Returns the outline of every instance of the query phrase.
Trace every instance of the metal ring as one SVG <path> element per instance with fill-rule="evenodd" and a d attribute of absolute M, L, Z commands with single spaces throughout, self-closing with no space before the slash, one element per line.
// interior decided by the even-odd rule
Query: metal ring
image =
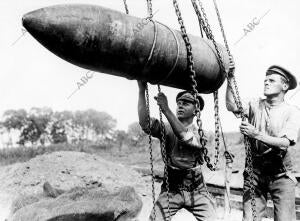
<path fill-rule="evenodd" d="M 144 67 L 146 67 L 150 62 L 153 56 L 153 55 L 157 40 L 157 32 L 158 34 L 157 23 L 158 23 L 164 26 L 171 31 L 172 35 L 173 35 L 176 42 L 177 50 L 176 58 L 174 63 L 171 69 L 168 73 L 163 79 L 153 82 L 150 83 L 155 84 L 159 84 L 162 82 L 163 82 L 168 79 L 177 65 L 179 58 L 179 42 L 174 31 L 166 25 L 157 21 L 150 19 L 150 20 L 154 25 L 154 38 L 151 50 L 148 57 L 147 61 Z"/>
<path fill-rule="evenodd" d="M 154 50 L 156 45 L 157 39 L 157 26 L 155 22 L 155 21 L 152 20 L 152 19 L 148 19 L 154 24 L 154 37 L 152 47 L 148 57 L 147 61 L 145 65 L 145 67 L 148 65 L 151 60 L 152 59 Z"/>
<path fill-rule="evenodd" d="M 176 42 L 177 48 L 177 53 L 175 61 L 171 69 L 166 76 L 167 77 L 165 77 L 161 80 L 158 81 L 157 84 L 164 82 L 168 79 L 177 65 L 179 57 L 179 44 L 178 40 L 174 31 L 166 25 L 160 22 L 156 22 L 164 26 L 171 31 Z"/>

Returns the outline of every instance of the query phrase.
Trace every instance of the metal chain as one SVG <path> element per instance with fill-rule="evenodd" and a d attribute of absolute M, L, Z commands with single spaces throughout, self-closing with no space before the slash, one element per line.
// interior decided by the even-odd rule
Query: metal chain
<path fill-rule="evenodd" d="M 200 13 L 198 6 L 195 1 L 196 0 L 192 0 L 193 6 L 196 13 L 200 20 L 202 20 L 203 28 L 206 34 L 207 38 L 211 40 L 213 42 L 215 49 L 217 53 L 218 61 L 221 68 L 221 71 L 226 73 L 225 68 L 225 66 L 222 58 L 221 53 L 218 47 L 211 30 L 202 2 L 199 0 L 198 1 L 201 11 Z M 230 72 L 226 74 L 227 79 L 229 84 L 229 88 L 231 89 L 233 96 L 234 100 L 242 114 L 243 114 L 243 110 L 236 82 L 234 77 L 233 79 L 234 89 L 229 80 L 229 74 L 233 74 L 234 70 L 229 70 Z M 229 57 L 233 63 L 233 60 L 231 55 L 229 52 Z M 205 20 L 202 19 L 201 12 L 202 12 L 204 19 Z M 229 51 L 229 48 L 227 48 L 227 51 Z M 225 31 L 224 33 L 223 37 L 224 35 L 225 37 Z M 225 43 L 225 45 L 227 45 L 228 46 L 229 45 Z"/>
<path fill-rule="evenodd" d="M 248 173 L 250 177 L 250 195 L 251 201 L 252 217 L 254 221 L 258 220 L 257 219 L 256 205 L 254 180 L 253 167 L 252 154 L 248 136 L 244 136 L 244 141 L 246 152 L 246 168 L 245 168 Z M 244 113 L 240 96 L 236 80 L 234 74 L 234 69 L 229 71 L 233 72 L 228 74 L 231 74 L 232 81 L 234 88 L 232 86 L 228 75 L 227 73 L 227 78 L 228 84 L 233 95 L 233 97 L 237 106 L 242 117 L 242 121 L 246 119 Z M 232 57 L 226 37 L 220 14 L 218 8 L 216 1 L 217 0 L 213 0 L 215 9 L 216 12 L 223 37 L 227 52 L 231 61 L 232 63 L 233 61 Z"/>
<path fill-rule="evenodd" d="M 170 203 L 169 186 L 168 169 L 167 164 L 168 166 L 168 158 L 166 148 L 165 142 L 166 144 L 165 133 L 165 127 L 162 116 L 162 111 L 160 107 L 159 109 L 159 114 L 161 129 L 161 149 L 164 165 L 164 175 L 166 184 L 167 200 L 168 217 L 167 220 L 170 220 Z M 161 89 L 159 84 L 158 87 L 158 92 L 161 93 Z"/>
<path fill-rule="evenodd" d="M 231 56 L 231 51 L 230 53 L 229 47 L 225 33 L 221 18 L 217 5 L 216 0 L 213 0 L 214 5 L 218 20 L 218 22 L 219 22 L 222 34 L 225 45 L 225 46 L 227 50 L 228 55 Z"/>
<path fill-rule="evenodd" d="M 204 32 L 205 31 L 207 38 L 211 40 L 213 42 L 215 49 L 217 53 L 217 56 L 221 71 L 221 72 L 225 72 L 225 66 L 222 58 L 221 53 L 213 35 L 208 21 L 207 16 L 204 9 L 202 2 L 199 0 L 198 1 L 198 2 L 200 6 L 200 10 L 199 10 L 198 6 L 195 1 L 196 0 L 192 0 L 193 6 L 196 13 L 200 21 L 201 19 L 202 23 Z M 203 18 L 202 19 L 201 13 L 203 16 Z M 201 10 L 201 12 L 199 11 Z"/>
<path fill-rule="evenodd" d="M 149 93 L 148 84 L 146 84 L 146 102 L 147 118 L 148 132 L 148 136 L 149 142 L 148 140 L 149 146 L 150 160 L 151 178 L 152 195 L 153 213 L 154 221 L 156 220 L 156 216 L 155 201 L 155 182 L 154 177 L 153 152 L 152 144 L 151 127 L 150 111 L 149 98 Z M 123 0 L 125 8 L 126 14 L 129 14 L 128 6 L 126 2 L 126 0 Z"/>
<path fill-rule="evenodd" d="M 180 24 L 181 34 L 185 43 L 185 45 L 187 50 L 188 68 L 189 73 L 190 71 L 190 76 L 189 76 L 192 82 L 192 90 L 194 94 L 194 97 L 196 101 L 196 112 L 198 129 L 198 133 L 200 137 L 201 150 L 202 150 L 204 157 L 204 161 L 205 159 L 208 168 L 212 170 L 213 170 L 213 167 L 208 156 L 208 151 L 206 147 L 206 140 L 204 137 L 204 133 L 202 127 L 202 121 L 200 117 L 200 104 L 198 99 L 197 98 L 198 91 L 197 90 L 197 83 L 195 79 L 196 73 L 195 75 L 193 56 L 192 51 L 192 47 L 189 40 L 185 27 L 181 14 L 177 0 L 173 0 L 173 3 L 179 24 Z"/>
<path fill-rule="evenodd" d="M 214 113 L 215 123 L 215 150 L 214 163 L 214 167 L 216 170 L 219 161 L 220 149 L 220 126 L 219 121 L 220 123 L 219 112 L 218 95 L 218 91 L 216 91 L 213 93 L 214 97 L 214 109 L 215 115 Z"/>
<path fill-rule="evenodd" d="M 231 75 L 232 81 L 234 88 L 232 86 L 230 82 L 230 87 L 234 96 L 236 104 L 239 109 L 239 110 L 243 115 L 243 110 L 241 100 L 239 93 L 239 92 L 236 80 L 234 74 L 234 70 L 230 70 L 231 72 L 232 73 L 227 74 L 227 78 L 229 74 Z M 232 55 L 229 49 L 229 47 L 225 33 L 221 18 L 216 1 L 217 0 L 213 0 L 215 9 L 219 23 L 223 38 L 226 49 L 229 57 L 231 61 L 232 63 L 233 61 Z"/>
<path fill-rule="evenodd" d="M 128 6 L 126 0 L 123 0 L 126 14 L 129 14 Z"/>
<path fill-rule="evenodd" d="M 244 140 L 246 152 L 246 167 L 245 169 L 248 174 L 249 174 L 250 180 L 250 193 L 251 203 L 252 215 L 253 221 L 256 221 L 257 219 L 256 205 L 255 194 L 254 176 L 253 167 L 252 153 L 249 141 L 249 138 L 246 136 L 244 136 Z"/>
<path fill-rule="evenodd" d="M 147 117 L 148 133 L 149 145 L 150 159 L 151 175 L 152 193 L 153 212 L 154 221 L 156 218 L 155 199 L 155 187 L 154 174 L 153 157 L 152 139 L 151 134 L 151 125 L 150 110 L 149 99 L 149 95 L 148 84 L 146 84 L 146 103 Z"/>
<path fill-rule="evenodd" d="M 168 168 L 167 169 L 168 159 L 166 148 L 165 142 L 166 144 L 165 133 L 165 126 L 163 121 L 162 112 L 161 108 L 159 106 L 159 114 L 161 129 L 161 143 L 160 141 L 162 155 L 164 163 L 164 175 L 166 184 L 167 198 L 168 217 L 167 220 L 171 219 L 170 218 L 170 204 L 169 187 Z M 152 2 L 151 0 L 147 0 L 148 17 L 149 17 L 151 21 L 153 17 L 152 6 Z M 161 93 L 161 88 L 159 84 L 157 85 L 158 89 L 158 92 Z M 156 217 L 155 211 L 155 207 L 154 209 L 154 221 Z M 151 164 L 153 164 L 153 159 L 149 159 L 151 160 Z M 153 200 L 155 204 L 154 196 L 153 199 Z"/>
<path fill-rule="evenodd" d="M 201 31 L 201 35 L 203 38 L 202 30 L 203 29 L 205 33 L 207 38 L 210 39 L 210 36 L 207 34 L 209 33 L 202 17 L 200 10 L 199 10 L 197 5 L 196 0 L 191 0 L 193 6 L 195 11 L 198 18 L 199 26 L 202 27 Z"/>
<path fill-rule="evenodd" d="M 151 18 L 153 18 L 152 5 L 152 1 L 151 0 L 147 0 L 147 4 L 148 14 L 149 18 L 153 19 Z"/>

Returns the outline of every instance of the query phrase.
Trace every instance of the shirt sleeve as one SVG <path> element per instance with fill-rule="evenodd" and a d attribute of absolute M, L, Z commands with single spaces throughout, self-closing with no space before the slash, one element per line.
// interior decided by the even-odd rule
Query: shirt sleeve
<path fill-rule="evenodd" d="M 285 126 L 281 131 L 279 135 L 279 137 L 283 137 L 287 138 L 290 142 L 291 147 L 292 146 L 295 145 L 296 141 L 297 141 L 300 125 L 299 126 L 300 116 L 300 112 L 298 109 L 294 108 L 293 108 L 286 122 Z"/>
<path fill-rule="evenodd" d="M 162 133 L 162 129 L 161 125 L 160 120 L 159 120 L 155 118 L 151 117 L 150 120 L 150 131 L 148 127 L 149 126 L 142 128 L 145 133 L 149 134 L 151 131 L 151 136 L 155 137 L 156 138 L 161 139 L 162 136 L 161 131 Z M 170 125 L 165 123 L 164 122 L 165 131 L 165 135 L 169 134 L 170 130 Z"/>

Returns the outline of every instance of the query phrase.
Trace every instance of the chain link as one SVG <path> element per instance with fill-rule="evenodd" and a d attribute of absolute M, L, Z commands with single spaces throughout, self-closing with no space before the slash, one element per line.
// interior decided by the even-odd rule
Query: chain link
<path fill-rule="evenodd" d="M 206 37 L 212 41 L 214 45 L 215 49 L 217 53 L 218 62 L 221 70 L 219 71 L 224 72 L 225 72 L 225 66 L 222 58 L 221 53 L 215 40 L 210 27 L 207 17 L 202 4 L 200 0 L 198 2 L 200 6 L 201 10 L 201 13 L 200 11 L 197 4 L 195 0 L 192 0 L 192 4 L 197 15 L 199 22 L 201 25 L 206 35 Z M 215 147 L 214 166 L 210 169 L 215 170 L 216 170 L 218 162 L 219 162 L 220 148 L 219 150 L 220 144 L 220 133 L 219 118 L 218 93 L 216 90 L 214 93 L 214 104 L 215 116 L 214 114 L 215 120 Z M 202 16 L 203 13 L 203 18 Z"/>
<path fill-rule="evenodd" d="M 248 174 L 249 174 L 250 180 L 250 193 L 251 203 L 252 215 L 253 221 L 256 221 L 257 219 L 256 205 L 255 194 L 254 176 L 253 167 L 252 154 L 248 136 L 244 136 L 244 140 L 246 152 L 246 167 L 245 169 Z"/>
<path fill-rule="evenodd" d="M 153 210 L 153 215 L 154 221 L 156 220 L 156 216 L 155 199 L 155 184 L 154 175 L 153 154 L 151 130 L 151 123 L 150 112 L 149 97 L 149 93 L 148 84 L 146 84 L 146 104 L 147 116 L 148 134 L 148 139 L 150 158 L 151 179 L 152 198 Z M 125 8 L 126 14 L 129 14 L 128 6 L 126 2 L 126 0 L 123 0 Z"/>
<path fill-rule="evenodd" d="M 246 152 L 246 168 L 245 168 L 250 177 L 250 195 L 251 201 L 252 217 L 254 221 L 258 220 L 257 219 L 256 205 L 254 180 L 253 167 L 252 154 L 248 136 L 244 136 L 244 141 Z M 234 74 L 234 69 L 232 69 L 227 75 L 227 80 L 232 94 L 237 107 L 238 107 L 239 111 L 241 114 L 242 120 L 246 120 L 246 119 L 242 105 L 242 104 L 236 80 Z M 230 60 L 230 62 L 233 62 L 233 60 L 226 37 L 220 14 L 217 5 L 216 0 L 213 0 L 215 9 L 216 12 L 223 37 L 227 52 L 229 56 Z M 229 74 L 230 76 L 231 74 L 232 84 L 229 78 Z"/>
<path fill-rule="evenodd" d="M 211 160 L 209 158 L 207 155 L 208 151 L 205 147 L 206 143 L 206 141 L 204 138 L 204 133 L 202 129 L 202 122 L 200 118 L 200 104 L 197 98 L 198 91 L 197 90 L 197 83 L 195 79 L 196 74 L 194 68 L 194 64 L 192 51 L 192 47 L 189 40 L 185 27 L 181 14 L 177 0 L 173 0 L 173 5 L 175 9 L 175 13 L 176 13 L 179 24 L 180 25 L 181 33 L 183 40 L 184 40 L 187 51 L 188 66 L 188 70 L 190 74 L 189 76 L 192 82 L 192 90 L 194 94 L 194 97 L 197 102 L 196 103 L 196 112 L 198 129 L 198 133 L 200 137 L 200 142 L 202 149 L 203 147 L 204 158 L 207 163 Z"/>
<path fill-rule="evenodd" d="M 153 16 L 152 3 L 152 1 L 151 0 L 147 0 L 147 7 L 149 18 L 151 18 L 152 20 Z"/>
<path fill-rule="evenodd" d="M 126 0 L 123 0 L 126 14 L 129 14 L 128 6 Z"/>
<path fill-rule="evenodd" d="M 150 109 L 149 100 L 149 96 L 148 83 L 146 86 L 146 103 L 147 117 L 148 133 L 149 145 L 150 159 L 151 175 L 152 193 L 153 211 L 153 215 L 155 221 L 156 218 L 155 199 L 155 187 L 154 174 L 153 157 L 152 139 L 151 134 L 151 126 Z"/>
<path fill-rule="evenodd" d="M 197 98 L 198 91 L 197 90 L 197 83 L 195 79 L 196 74 L 194 68 L 194 64 L 192 51 L 192 47 L 189 40 L 184 24 L 179 7 L 177 0 L 173 0 L 173 3 L 180 27 L 182 36 L 186 46 L 187 51 L 188 65 L 188 70 L 190 73 L 190 78 L 192 82 L 192 90 L 194 94 L 195 99 L 197 102 L 196 114 L 197 118 L 198 132 L 200 139 L 201 149 L 203 153 L 205 162 L 206 162 L 207 166 L 210 170 L 215 170 L 215 169 L 212 164 L 211 165 L 210 159 L 208 156 L 208 151 L 206 147 L 206 143 L 207 143 L 206 139 L 204 137 L 204 133 L 202 127 L 202 121 L 200 117 L 200 104 Z M 206 31 L 206 27 L 204 24 L 202 27 L 206 34 L 209 32 Z M 198 17 L 200 22 L 202 21 L 202 18 Z"/>
<path fill-rule="evenodd" d="M 220 123 L 219 114 L 218 90 L 213 93 L 214 97 L 214 108 L 215 116 L 214 114 L 215 122 L 215 150 L 214 163 L 214 167 L 216 170 L 219 161 L 220 149 L 220 126 L 219 121 Z"/>
<path fill-rule="evenodd" d="M 163 121 L 162 112 L 161 108 L 159 106 L 159 114 L 161 129 L 161 143 L 160 141 L 162 155 L 164 164 L 164 175 L 166 184 L 167 198 L 168 217 L 167 220 L 171 219 L 170 218 L 170 204 L 169 187 L 168 168 L 167 169 L 168 162 L 168 158 L 166 148 L 165 142 L 166 144 L 165 133 L 165 126 Z M 147 0 L 148 17 L 149 17 L 151 21 L 153 17 L 152 6 L 152 2 L 151 0 Z M 161 88 L 159 84 L 157 85 L 158 89 L 158 92 L 161 93 Z M 156 217 L 155 210 L 154 208 L 154 210 L 154 221 Z M 149 159 L 151 160 L 151 164 L 153 164 L 153 159 Z M 155 201 L 154 199 L 153 197 L 153 201 Z M 153 172 L 152 175 L 153 177 Z"/>
<path fill-rule="evenodd" d="M 170 220 L 170 203 L 169 186 L 168 169 L 167 164 L 168 166 L 168 158 L 166 148 L 165 142 L 166 144 L 165 133 L 165 127 L 162 116 L 162 111 L 160 107 L 159 109 L 159 114 L 161 129 L 161 150 L 164 163 L 164 175 L 166 184 L 167 198 L 167 202 L 168 216 L 167 220 Z M 161 89 L 159 84 L 158 87 L 158 92 L 161 93 Z"/>

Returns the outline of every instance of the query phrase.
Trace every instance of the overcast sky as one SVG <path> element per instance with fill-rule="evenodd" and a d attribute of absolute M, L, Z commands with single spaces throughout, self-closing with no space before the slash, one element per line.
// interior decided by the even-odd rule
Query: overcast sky
<path fill-rule="evenodd" d="M 90 108 L 110 113 L 118 121 L 118 128 L 126 130 L 128 125 L 137 120 L 137 95 L 138 90 L 136 82 L 102 73 L 95 73 L 88 83 L 82 87 L 68 99 L 72 92 L 77 89 L 77 84 L 87 71 L 71 64 L 54 55 L 40 44 L 28 33 L 22 34 L 21 18 L 25 13 L 40 8 L 56 4 L 86 3 L 103 6 L 124 12 L 123 0 L 87 0 L 83 1 L 67 0 L 11 0 L 7 1 L 1 0 L 0 5 L 0 25 L 1 29 L 0 40 L 0 115 L 8 109 L 39 107 L 47 106 L 55 110 L 82 110 Z M 218 4 L 230 47 L 236 61 L 236 75 L 242 98 L 258 97 L 262 95 L 263 81 L 266 69 L 271 65 L 276 64 L 284 66 L 296 75 L 300 80 L 300 46 L 299 42 L 300 36 L 299 29 L 300 25 L 299 0 L 218 0 Z M 175 29 L 179 28 L 171 0 L 153 0 L 153 11 L 159 10 L 155 15 L 155 19 L 166 24 Z M 179 0 L 179 2 L 188 33 L 199 35 L 199 29 L 197 19 L 193 11 L 190 1 Z M 225 131 L 236 131 L 239 121 L 226 111 L 224 103 L 225 83 L 220 90 L 220 114 L 223 126 Z M 203 0 L 204 5 L 214 34 L 219 43 L 223 44 L 212 0 Z M 209 94 L 204 96 L 206 104 L 202 117 L 206 129 L 213 130 L 213 95 Z M 146 0 L 127 0 L 130 14 L 140 17 L 146 17 Z M 179 90 L 173 88 L 161 87 L 168 97 L 171 108 L 175 109 L 175 97 Z M 157 92 L 157 86 L 150 86 L 151 102 L 151 114 L 156 117 L 158 113 L 153 97 Z M 245 27 L 254 20 L 260 23 L 245 35 Z M 300 91 L 289 102 L 300 107 Z M 296 90 L 287 93 L 287 98 L 291 97 Z"/>

